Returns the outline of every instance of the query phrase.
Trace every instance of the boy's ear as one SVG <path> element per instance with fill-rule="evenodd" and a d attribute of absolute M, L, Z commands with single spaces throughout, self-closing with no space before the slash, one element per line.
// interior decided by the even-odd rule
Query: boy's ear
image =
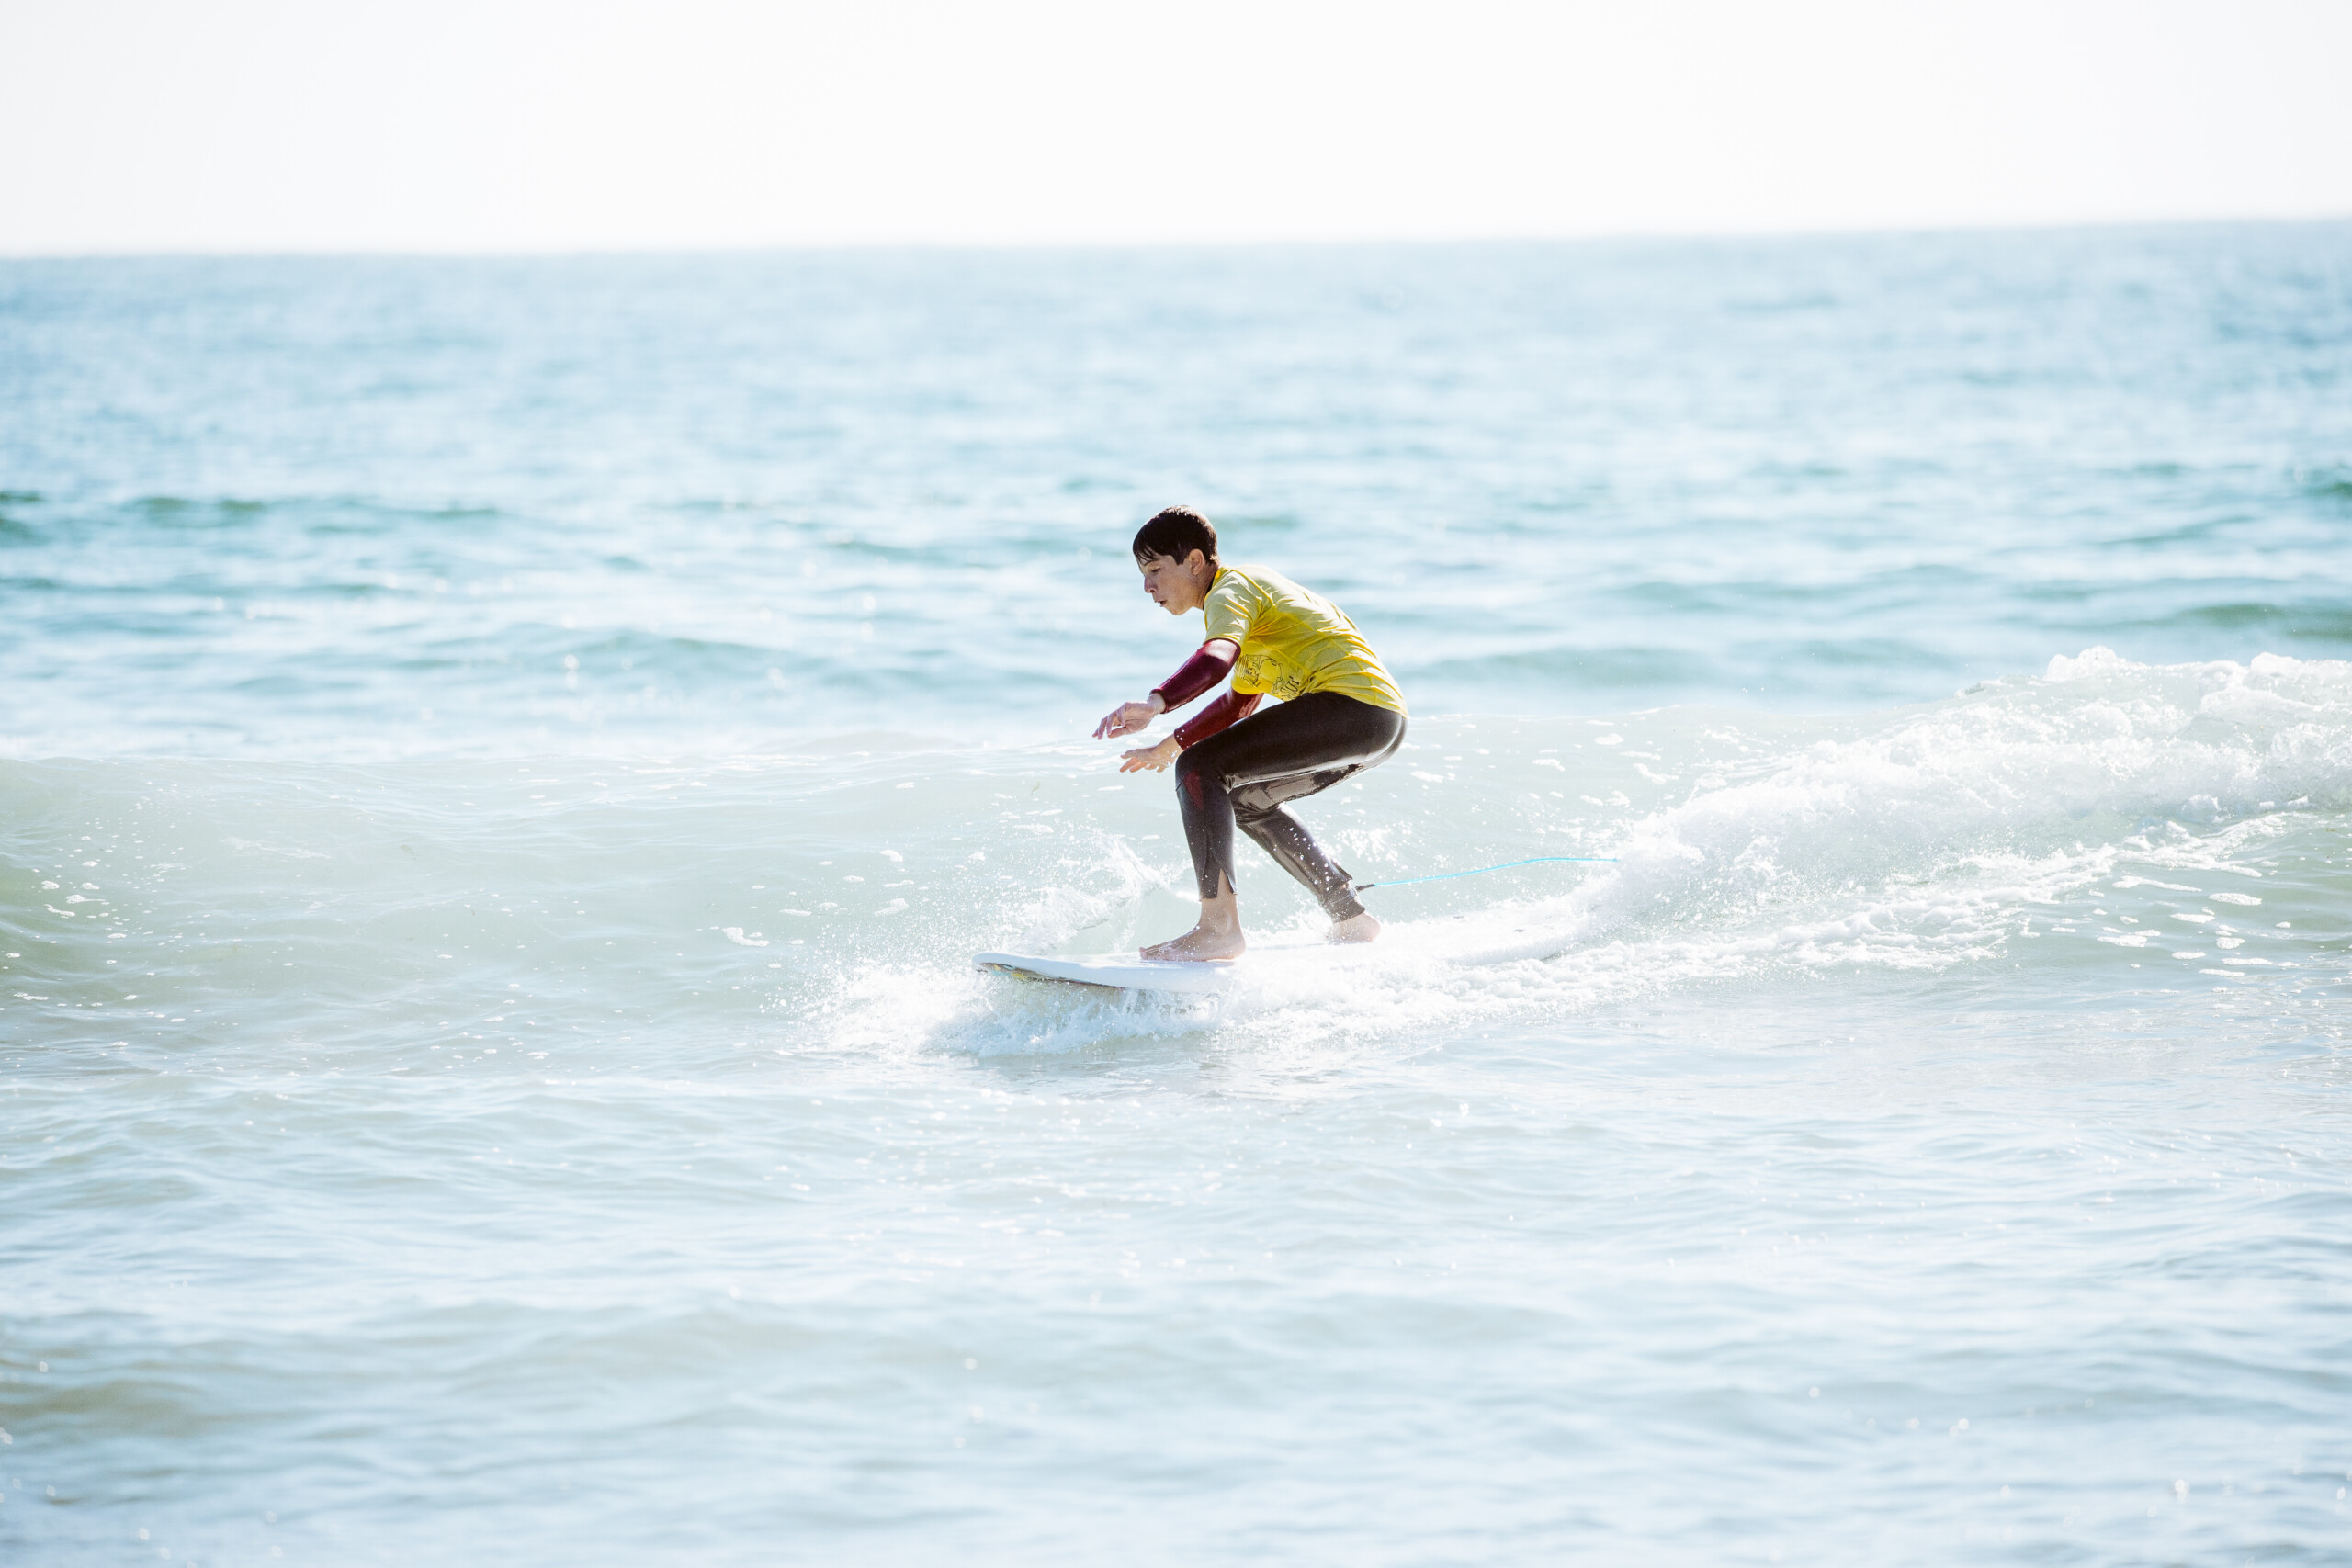
<path fill-rule="evenodd" d="M 1187 570 L 1192 571 L 1205 564 L 1205 557 L 1201 549 L 1195 547 L 1189 554 L 1184 564 Z"/>

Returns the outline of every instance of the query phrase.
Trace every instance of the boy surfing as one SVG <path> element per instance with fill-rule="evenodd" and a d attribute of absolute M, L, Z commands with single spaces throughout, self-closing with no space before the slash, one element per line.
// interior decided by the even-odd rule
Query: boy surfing
<path fill-rule="evenodd" d="M 1146 959 L 1208 962 L 1235 959 L 1246 947 L 1232 875 L 1234 829 L 1237 824 L 1314 896 L 1332 921 L 1329 939 L 1369 942 L 1382 927 L 1355 897 L 1349 874 L 1330 861 L 1285 806 L 1329 787 L 1389 758 L 1402 743 L 1408 717 L 1399 688 L 1348 617 L 1330 603 L 1267 568 L 1220 563 L 1215 525 L 1191 507 L 1160 511 L 1135 535 L 1132 548 L 1147 593 L 1172 615 L 1203 610 L 1206 638 L 1191 659 L 1142 701 L 1124 703 L 1098 724 L 1095 739 L 1138 734 L 1159 715 L 1186 705 L 1232 673 L 1230 689 L 1158 744 L 1124 752 L 1121 772 L 1175 768 L 1178 795 L 1203 907 L 1193 931 L 1141 951 Z M 1268 694 L 1277 705 L 1257 711 Z"/>

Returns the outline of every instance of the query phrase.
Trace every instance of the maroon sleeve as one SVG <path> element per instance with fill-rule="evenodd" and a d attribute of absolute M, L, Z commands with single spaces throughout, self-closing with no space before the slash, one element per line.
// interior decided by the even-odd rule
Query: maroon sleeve
<path fill-rule="evenodd" d="M 1163 711 L 1171 711 L 1195 699 L 1222 681 L 1234 665 L 1236 657 L 1213 655 L 1204 644 L 1167 681 L 1153 689 L 1163 699 Z"/>
<path fill-rule="evenodd" d="M 1241 694 L 1229 690 L 1173 733 L 1181 750 L 1186 749 L 1225 729 L 1252 713 L 1261 701 L 1263 694 Z"/>

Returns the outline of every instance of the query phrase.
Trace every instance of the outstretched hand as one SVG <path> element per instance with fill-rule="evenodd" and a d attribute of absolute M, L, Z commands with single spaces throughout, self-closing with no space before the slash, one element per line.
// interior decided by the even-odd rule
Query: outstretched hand
<path fill-rule="evenodd" d="M 1144 770 L 1163 771 L 1170 767 L 1181 753 L 1182 748 L 1174 737 L 1170 736 L 1153 746 L 1131 750 L 1122 754 L 1121 773 Z"/>
<path fill-rule="evenodd" d="M 1148 701 L 1125 703 L 1102 719 L 1094 733 L 1094 739 L 1111 738 L 1140 732 L 1148 728 L 1161 710 Z"/>

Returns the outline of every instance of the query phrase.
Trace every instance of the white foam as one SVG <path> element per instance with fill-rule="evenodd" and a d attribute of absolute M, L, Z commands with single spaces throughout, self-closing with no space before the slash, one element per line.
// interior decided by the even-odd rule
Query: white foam
<path fill-rule="evenodd" d="M 1371 957 L 1347 970 L 1256 966 L 1215 1004 L 1216 1027 L 1248 1033 L 1269 1022 L 1295 1039 L 1493 1011 L 1577 1008 L 1650 989 L 1766 974 L 1867 969 L 1919 974 L 2008 956 L 2041 910 L 2098 887 L 2197 894 L 2197 887 L 2148 872 L 2261 876 L 2243 857 L 2292 818 L 2259 803 L 2302 796 L 2313 810 L 2352 806 L 2352 664 L 2267 658 L 2247 665 L 2140 666 L 2097 649 L 2052 662 L 2052 674 L 1872 719 L 1833 724 L 1731 783 L 1724 756 L 1709 755 L 1708 727 L 1666 716 L 1643 741 L 1708 781 L 1675 801 L 1581 825 L 1619 859 L 1557 897 L 1509 896 L 1443 919 L 1395 919 Z M 1493 798 L 1463 769 L 1454 800 L 1392 832 L 1397 852 L 1428 852 L 1443 826 L 1473 827 Z M 2153 932 L 2101 934 L 2111 946 L 2147 947 Z M 1521 720 L 1518 739 L 1551 737 L 1554 727 Z M 1041 904 L 1032 939 L 1054 936 Z"/>

